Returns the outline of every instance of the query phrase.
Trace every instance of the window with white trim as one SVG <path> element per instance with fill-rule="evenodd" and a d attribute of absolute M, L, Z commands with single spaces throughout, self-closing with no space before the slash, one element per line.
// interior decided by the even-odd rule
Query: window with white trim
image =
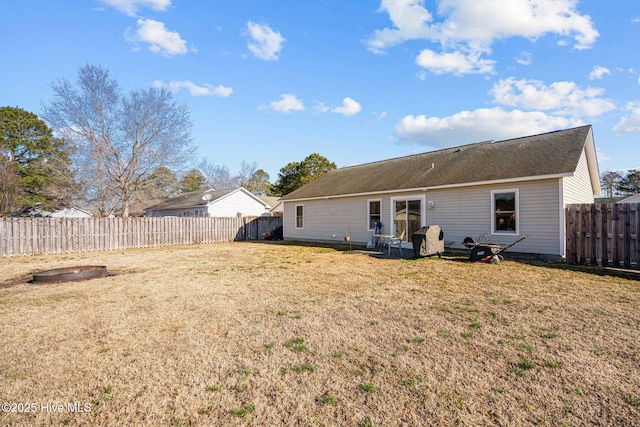
<path fill-rule="evenodd" d="M 381 199 L 368 200 L 368 230 L 371 231 L 375 229 L 375 224 L 381 221 Z"/>
<path fill-rule="evenodd" d="M 295 218 L 295 228 L 298 229 L 302 229 L 304 224 L 303 217 L 304 212 L 303 205 L 296 205 L 295 208 L 296 215 Z"/>
<path fill-rule="evenodd" d="M 492 218 L 491 225 L 493 234 L 519 234 L 519 193 L 518 189 L 508 189 L 506 190 L 495 190 L 491 191 L 492 209 Z"/>

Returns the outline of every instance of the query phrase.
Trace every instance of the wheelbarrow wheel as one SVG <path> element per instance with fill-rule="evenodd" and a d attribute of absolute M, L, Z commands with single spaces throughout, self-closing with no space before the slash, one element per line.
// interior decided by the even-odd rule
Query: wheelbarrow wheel
<path fill-rule="evenodd" d="M 491 257 L 490 263 L 492 264 L 496 264 L 498 263 L 504 259 L 501 255 L 495 255 Z"/>

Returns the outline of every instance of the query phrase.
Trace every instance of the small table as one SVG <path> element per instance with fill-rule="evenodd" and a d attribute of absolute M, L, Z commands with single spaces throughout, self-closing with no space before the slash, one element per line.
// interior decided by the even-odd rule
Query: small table
<path fill-rule="evenodd" d="M 387 234 L 374 234 L 373 237 L 380 239 L 378 243 L 378 245 L 382 244 L 384 247 L 385 243 L 385 240 L 388 239 L 390 244 L 391 240 L 392 239 L 396 237 L 395 235 Z M 390 258 L 391 248 L 391 247 L 388 243 L 388 255 Z"/>

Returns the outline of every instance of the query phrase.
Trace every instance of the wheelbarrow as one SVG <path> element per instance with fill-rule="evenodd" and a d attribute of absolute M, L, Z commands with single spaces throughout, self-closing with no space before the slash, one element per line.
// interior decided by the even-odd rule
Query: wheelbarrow
<path fill-rule="evenodd" d="M 470 261 L 495 264 L 503 260 L 504 258 L 501 254 L 528 237 L 529 236 L 525 235 L 507 246 L 503 247 L 497 244 L 482 242 L 478 242 L 471 237 L 466 237 L 463 242 L 463 245 L 471 250 Z"/>

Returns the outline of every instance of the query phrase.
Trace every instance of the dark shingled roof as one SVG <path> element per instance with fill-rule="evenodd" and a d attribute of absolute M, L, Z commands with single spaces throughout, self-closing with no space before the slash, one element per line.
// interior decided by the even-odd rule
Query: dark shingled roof
<path fill-rule="evenodd" d="M 575 171 L 591 129 L 590 124 L 581 127 L 495 142 L 484 142 L 343 168 L 328 172 L 315 180 L 283 197 L 283 201 L 310 198 L 393 191 L 397 190 L 466 184 L 481 182 L 553 175 L 569 174 Z"/>
<path fill-rule="evenodd" d="M 222 197 L 236 190 L 237 189 L 230 189 L 214 191 L 210 189 L 208 190 L 204 190 L 182 193 L 176 196 L 166 199 L 161 202 L 147 208 L 147 210 L 183 209 L 201 206 L 205 206 L 209 203 Z M 207 201 L 202 198 L 206 194 L 210 194 L 211 198 Z"/>

